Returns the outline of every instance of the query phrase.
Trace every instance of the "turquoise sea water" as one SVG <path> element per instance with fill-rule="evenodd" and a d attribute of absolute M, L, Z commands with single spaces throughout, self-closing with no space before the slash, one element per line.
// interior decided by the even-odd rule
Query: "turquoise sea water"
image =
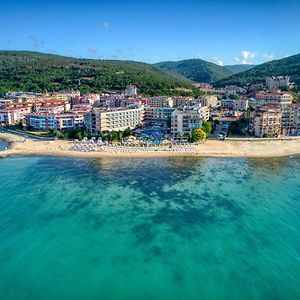
<path fill-rule="evenodd" d="M 188 158 L 114 159 L 82 159 L 39 157 L 12 157 L 0 160 L 0 299 L 190 299 L 300 299 L 300 158 L 260 159 L 210 159 Z"/>

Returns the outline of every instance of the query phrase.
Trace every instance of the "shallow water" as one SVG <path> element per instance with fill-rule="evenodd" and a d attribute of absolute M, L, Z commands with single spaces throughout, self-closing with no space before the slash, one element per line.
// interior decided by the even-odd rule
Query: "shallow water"
<path fill-rule="evenodd" d="M 2 151 L 6 149 L 7 147 L 8 149 L 8 144 L 4 141 L 1 139 L 0 140 L 0 151 Z"/>
<path fill-rule="evenodd" d="M 81 159 L 38 157 L 12 157 L 0 161 L 0 192 L 0 299 L 300 299 L 300 158 L 254 159 L 149 158 L 145 159 Z"/>

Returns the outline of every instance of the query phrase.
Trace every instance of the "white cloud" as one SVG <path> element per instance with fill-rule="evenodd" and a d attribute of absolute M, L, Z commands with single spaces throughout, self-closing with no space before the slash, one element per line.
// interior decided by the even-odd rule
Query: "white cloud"
<path fill-rule="evenodd" d="M 104 21 L 102 21 L 100 25 L 101 25 L 102 28 L 108 31 L 110 30 L 110 26 L 108 22 Z"/>
<path fill-rule="evenodd" d="M 270 53 L 265 53 L 262 55 L 264 60 L 266 61 L 270 61 L 274 59 L 275 57 L 276 56 L 272 53 L 268 54 Z"/>
<path fill-rule="evenodd" d="M 199 53 L 196 57 L 199 59 L 203 59 L 203 55 Z"/>
<path fill-rule="evenodd" d="M 256 52 L 255 52 L 244 50 L 245 51 L 241 51 L 239 55 L 235 57 L 234 58 L 237 64 L 253 64 L 253 59 L 255 58 L 256 54 Z"/>
<path fill-rule="evenodd" d="M 223 66 L 224 64 L 224 62 L 218 57 L 209 57 L 208 60 L 209 61 L 218 65 Z"/>

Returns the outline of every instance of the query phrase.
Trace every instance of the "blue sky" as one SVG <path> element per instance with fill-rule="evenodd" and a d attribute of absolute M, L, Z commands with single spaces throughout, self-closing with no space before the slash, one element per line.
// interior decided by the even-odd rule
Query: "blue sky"
<path fill-rule="evenodd" d="M 167 60 L 177 60 L 191 58 L 200 58 L 220 64 L 253 63 L 257 64 L 266 61 L 300 53 L 300 0 L 279 1 L 275 0 L 265 0 L 239 1 L 235 0 L 163 1 L 129 1 L 55 0 L 33 1 L 0 0 L 0 50 L 29 50 L 60 54 L 70 56 L 89 58 L 138 60 L 152 63 Z"/>

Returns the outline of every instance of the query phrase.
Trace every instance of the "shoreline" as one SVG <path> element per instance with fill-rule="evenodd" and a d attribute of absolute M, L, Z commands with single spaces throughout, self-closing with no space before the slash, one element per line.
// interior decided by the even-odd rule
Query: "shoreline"
<path fill-rule="evenodd" d="M 99 158 L 103 157 L 118 158 L 124 157 L 125 158 L 170 157 L 226 157 L 230 158 L 239 157 L 256 158 L 260 157 L 265 158 L 291 156 L 296 155 L 300 155 L 300 138 L 283 140 L 282 139 L 274 140 L 227 140 L 223 141 L 213 140 L 209 140 L 204 143 L 197 146 L 197 152 L 165 151 L 141 151 L 125 153 L 123 152 L 107 152 L 101 151 L 91 152 L 73 151 L 69 149 L 73 142 L 61 140 L 53 141 L 44 141 L 25 139 L 17 135 L 10 133 L 0 133 L 0 139 L 4 140 L 9 146 L 8 150 L 0 151 L 0 157 L 3 158 L 10 156 L 28 155 L 37 156 L 77 157 L 80 158 Z"/>

